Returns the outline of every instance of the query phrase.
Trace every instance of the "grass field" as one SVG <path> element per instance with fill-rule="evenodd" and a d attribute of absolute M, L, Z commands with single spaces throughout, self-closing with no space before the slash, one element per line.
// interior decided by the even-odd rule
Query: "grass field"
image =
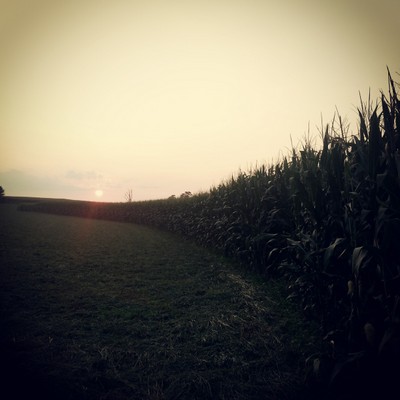
<path fill-rule="evenodd" d="M 33 397 L 44 399 L 294 399 L 305 397 L 303 383 L 305 358 L 315 345 L 310 327 L 306 326 L 294 306 L 286 301 L 279 284 L 263 281 L 230 262 L 174 235 L 131 224 L 22 212 L 17 211 L 15 204 L 1 204 L 0 209 L 0 262 L 1 320 L 0 341 L 2 362 L 0 398 L 8 391 L 10 399 Z"/>

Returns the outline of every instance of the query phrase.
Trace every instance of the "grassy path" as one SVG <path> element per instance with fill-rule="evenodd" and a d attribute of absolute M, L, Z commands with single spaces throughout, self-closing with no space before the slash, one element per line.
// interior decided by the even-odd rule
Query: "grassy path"
<path fill-rule="evenodd" d="M 0 310 L 1 326 L 0 341 L 4 382 L 0 386 L 0 391 L 11 390 L 14 398 L 28 394 L 40 393 L 41 398 L 66 399 L 285 399 L 298 398 L 304 371 L 304 357 L 312 341 L 294 310 L 284 301 L 277 285 L 263 282 L 215 255 L 172 235 L 135 225 L 32 213 L 17 212 L 14 205 L 0 205 Z"/>

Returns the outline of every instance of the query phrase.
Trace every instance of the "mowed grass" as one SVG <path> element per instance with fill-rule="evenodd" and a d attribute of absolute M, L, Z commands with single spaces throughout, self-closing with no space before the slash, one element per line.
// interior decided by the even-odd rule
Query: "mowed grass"
<path fill-rule="evenodd" d="M 0 262 L 1 320 L 0 339 L 2 364 L 0 398 L 14 399 L 37 395 L 43 399 L 295 399 L 303 396 L 304 359 L 314 346 L 310 328 L 303 321 L 294 306 L 286 301 L 279 284 L 264 282 L 222 258 L 176 236 L 137 225 L 24 212 L 18 212 L 15 205 L 2 204 L 0 208 Z"/>

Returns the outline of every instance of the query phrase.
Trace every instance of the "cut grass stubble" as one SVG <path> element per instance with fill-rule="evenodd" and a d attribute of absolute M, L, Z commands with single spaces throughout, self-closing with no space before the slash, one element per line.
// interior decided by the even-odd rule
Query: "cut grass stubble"
<path fill-rule="evenodd" d="M 284 298 L 279 284 L 264 282 L 221 258 L 173 235 L 130 224 L 29 213 L 18 213 L 14 205 L 1 205 L 1 280 L 1 347 L 7 366 L 5 388 L 14 390 L 15 394 L 38 392 L 44 397 L 99 399 L 205 399 L 209 398 L 250 399 L 298 398 L 302 387 L 304 357 L 311 348 L 312 339 L 297 312 Z"/>

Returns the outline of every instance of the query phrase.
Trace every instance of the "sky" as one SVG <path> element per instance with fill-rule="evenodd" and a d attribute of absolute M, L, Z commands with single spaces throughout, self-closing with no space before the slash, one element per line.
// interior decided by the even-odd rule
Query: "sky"
<path fill-rule="evenodd" d="M 318 128 L 331 121 L 336 109 L 350 124 L 350 132 L 356 132 L 356 113 L 360 97 L 377 99 L 381 90 L 387 92 L 387 65 L 396 81 L 400 69 L 400 51 L 398 43 L 399 0 L 146 0 L 0 0 L 0 184 L 9 196 L 29 196 L 122 202 L 130 189 L 134 200 L 160 199 L 190 191 L 196 193 L 208 190 L 242 170 L 246 171 L 258 165 L 274 163 L 287 154 L 292 145 L 298 146 L 309 131 L 319 144 Z"/>

